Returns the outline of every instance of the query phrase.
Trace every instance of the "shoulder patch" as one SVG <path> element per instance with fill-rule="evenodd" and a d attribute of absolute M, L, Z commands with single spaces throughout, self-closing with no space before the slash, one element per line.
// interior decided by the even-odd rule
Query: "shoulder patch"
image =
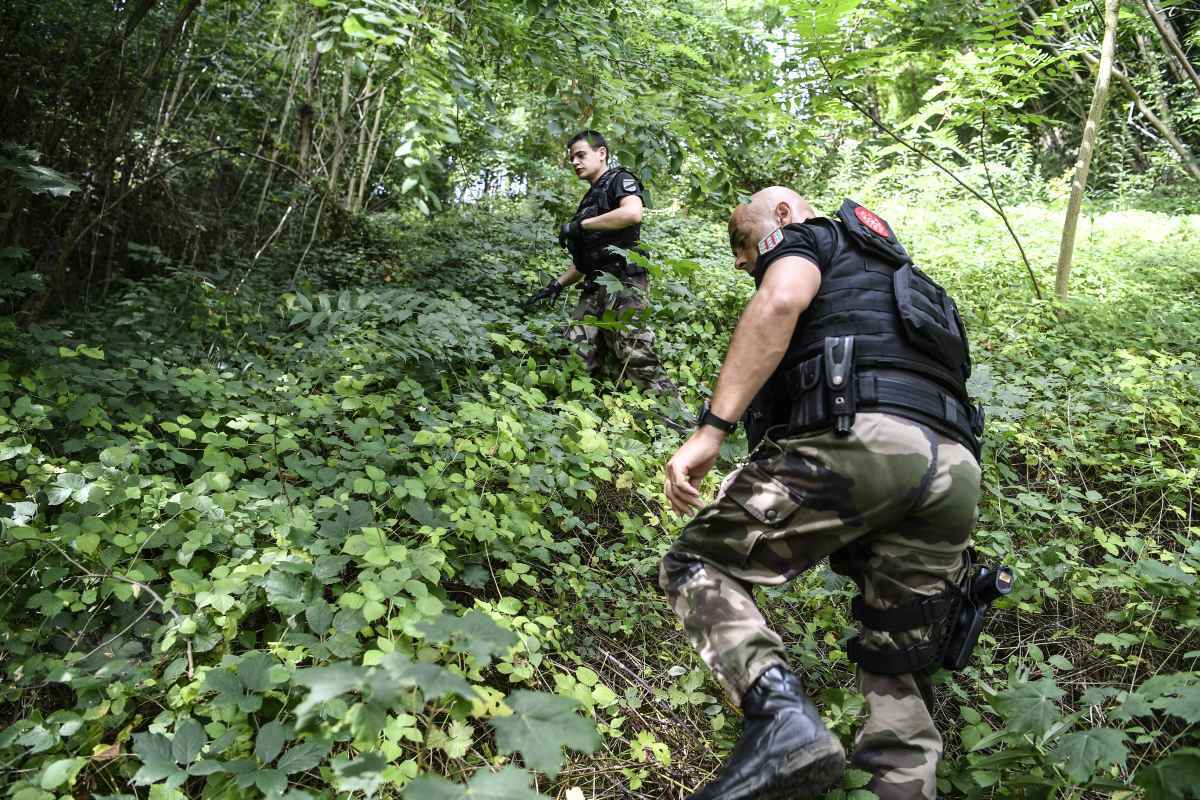
<path fill-rule="evenodd" d="M 638 191 L 637 181 L 632 177 L 624 177 L 622 185 L 625 192 L 634 192 Z"/>
<path fill-rule="evenodd" d="M 779 246 L 783 241 L 783 232 L 781 228 L 777 228 L 759 241 L 757 245 L 757 251 L 759 255 L 764 255 Z"/>
<path fill-rule="evenodd" d="M 893 235 L 887 223 L 880 217 L 864 207 L 858 205 L 854 210 L 855 215 L 859 221 L 874 233 L 885 239 L 891 239 Z"/>

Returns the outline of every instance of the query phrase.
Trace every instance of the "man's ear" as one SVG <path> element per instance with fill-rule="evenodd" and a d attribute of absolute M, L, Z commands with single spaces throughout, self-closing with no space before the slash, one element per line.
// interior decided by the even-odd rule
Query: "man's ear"
<path fill-rule="evenodd" d="M 774 216 L 779 226 L 782 227 L 794 221 L 791 207 L 787 202 L 781 201 L 776 205 Z"/>

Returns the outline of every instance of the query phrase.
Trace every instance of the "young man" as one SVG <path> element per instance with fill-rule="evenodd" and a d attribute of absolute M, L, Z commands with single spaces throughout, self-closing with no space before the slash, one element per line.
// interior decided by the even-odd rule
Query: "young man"
<path fill-rule="evenodd" d="M 692 800 L 816 797 L 840 778 L 844 751 L 807 698 L 799 677 L 788 671 L 782 639 L 766 624 L 752 597 L 754 585 L 780 585 L 829 556 L 833 569 L 854 579 L 862 592 L 852 608 L 864 631 L 846 647 L 858 669 L 870 716 L 857 739 L 852 763 L 874 775 L 868 788 L 884 800 L 933 800 L 942 741 L 931 715 L 931 671 L 941 664 L 969 565 L 964 556 L 973 527 L 981 480 L 977 458 L 982 419 L 967 398 L 965 383 L 970 367 L 964 332 L 952 302 L 915 268 L 884 220 L 849 200 L 835 219 L 819 218 L 794 191 L 776 186 L 757 193 L 731 215 L 730 240 L 736 267 L 753 275 L 757 289 L 738 322 L 711 401 L 692 436 L 666 464 L 665 495 L 678 514 L 703 506 L 697 486 L 715 462 L 720 444 L 746 410 L 753 460 L 727 477 L 714 501 L 692 518 L 661 563 L 660 583 L 701 656 L 745 714 L 743 732 L 721 775 Z"/>
<path fill-rule="evenodd" d="M 637 177 L 620 166 L 609 168 L 607 143 L 599 133 L 586 129 L 573 136 L 567 146 L 569 160 L 577 177 L 590 185 L 574 216 L 559 229 L 559 243 L 571 253 L 572 265 L 531 298 L 527 305 L 547 298 L 554 300 L 564 288 L 583 280 L 583 290 L 572 318 L 580 322 L 586 316 L 602 317 L 607 308 L 621 315 L 639 313 L 646 307 L 650 285 L 645 270 L 633 264 L 612 248 L 628 250 L 638 245 L 643 211 L 643 188 Z M 613 331 L 579 323 L 571 326 L 566 336 L 576 344 L 591 373 L 600 373 L 606 351 L 611 351 L 620 367 L 616 378 L 628 377 L 644 387 L 674 396 L 676 391 L 653 348 L 653 332 L 637 326 Z M 609 273 L 621 281 L 624 289 L 613 296 L 595 279 L 602 273 Z"/>

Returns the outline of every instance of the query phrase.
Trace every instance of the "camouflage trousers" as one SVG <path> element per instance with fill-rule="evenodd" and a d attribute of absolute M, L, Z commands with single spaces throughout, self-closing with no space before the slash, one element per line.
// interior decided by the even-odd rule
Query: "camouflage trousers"
<path fill-rule="evenodd" d="M 590 372 L 595 375 L 601 372 L 606 352 L 611 352 L 620 366 L 618 379 L 627 376 L 641 386 L 658 392 L 673 394 L 676 390 L 674 384 L 666 374 L 653 348 L 654 334 L 646 328 L 629 326 L 619 330 L 610 330 L 582 324 L 574 324 L 567 330 L 567 338 L 575 343 Z M 601 318 L 606 310 L 611 308 L 616 314 L 640 312 L 645 309 L 649 290 L 648 278 L 644 275 L 624 277 L 622 281 L 626 288 L 611 298 L 604 286 L 597 284 L 585 286 L 572 316 L 577 321 L 589 316 Z"/>
<path fill-rule="evenodd" d="M 736 703 L 767 667 L 786 663 L 783 641 L 766 623 L 752 598 L 753 585 L 781 585 L 828 556 L 834 570 L 855 579 L 868 607 L 884 610 L 944 591 L 947 582 L 960 580 L 964 567 L 963 553 L 973 529 L 980 489 L 980 469 L 969 449 L 922 425 L 897 416 L 859 412 L 850 435 L 838 438 L 831 430 L 774 441 L 766 439 L 751 462 L 727 476 L 715 501 L 687 525 L 660 565 L 660 582 L 694 646 Z M 859 680 L 870 714 L 856 741 L 852 764 L 873 774 L 869 788 L 885 800 L 933 799 L 936 795 L 935 773 L 943 742 L 930 714 L 932 687 L 928 673 L 881 675 L 859 670 Z M 932 630 L 925 628 L 892 634 L 864 629 L 861 643 L 870 648 L 907 647 L 929 640 Z"/>

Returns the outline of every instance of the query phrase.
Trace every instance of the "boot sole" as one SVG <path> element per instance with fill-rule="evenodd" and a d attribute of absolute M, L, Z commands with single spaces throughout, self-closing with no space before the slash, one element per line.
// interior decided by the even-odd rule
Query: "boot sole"
<path fill-rule="evenodd" d="M 813 800 L 841 779 L 844 769 L 845 755 L 844 750 L 836 738 L 831 737 L 824 741 L 813 744 L 795 753 L 771 782 L 746 798 L 754 800 Z"/>

